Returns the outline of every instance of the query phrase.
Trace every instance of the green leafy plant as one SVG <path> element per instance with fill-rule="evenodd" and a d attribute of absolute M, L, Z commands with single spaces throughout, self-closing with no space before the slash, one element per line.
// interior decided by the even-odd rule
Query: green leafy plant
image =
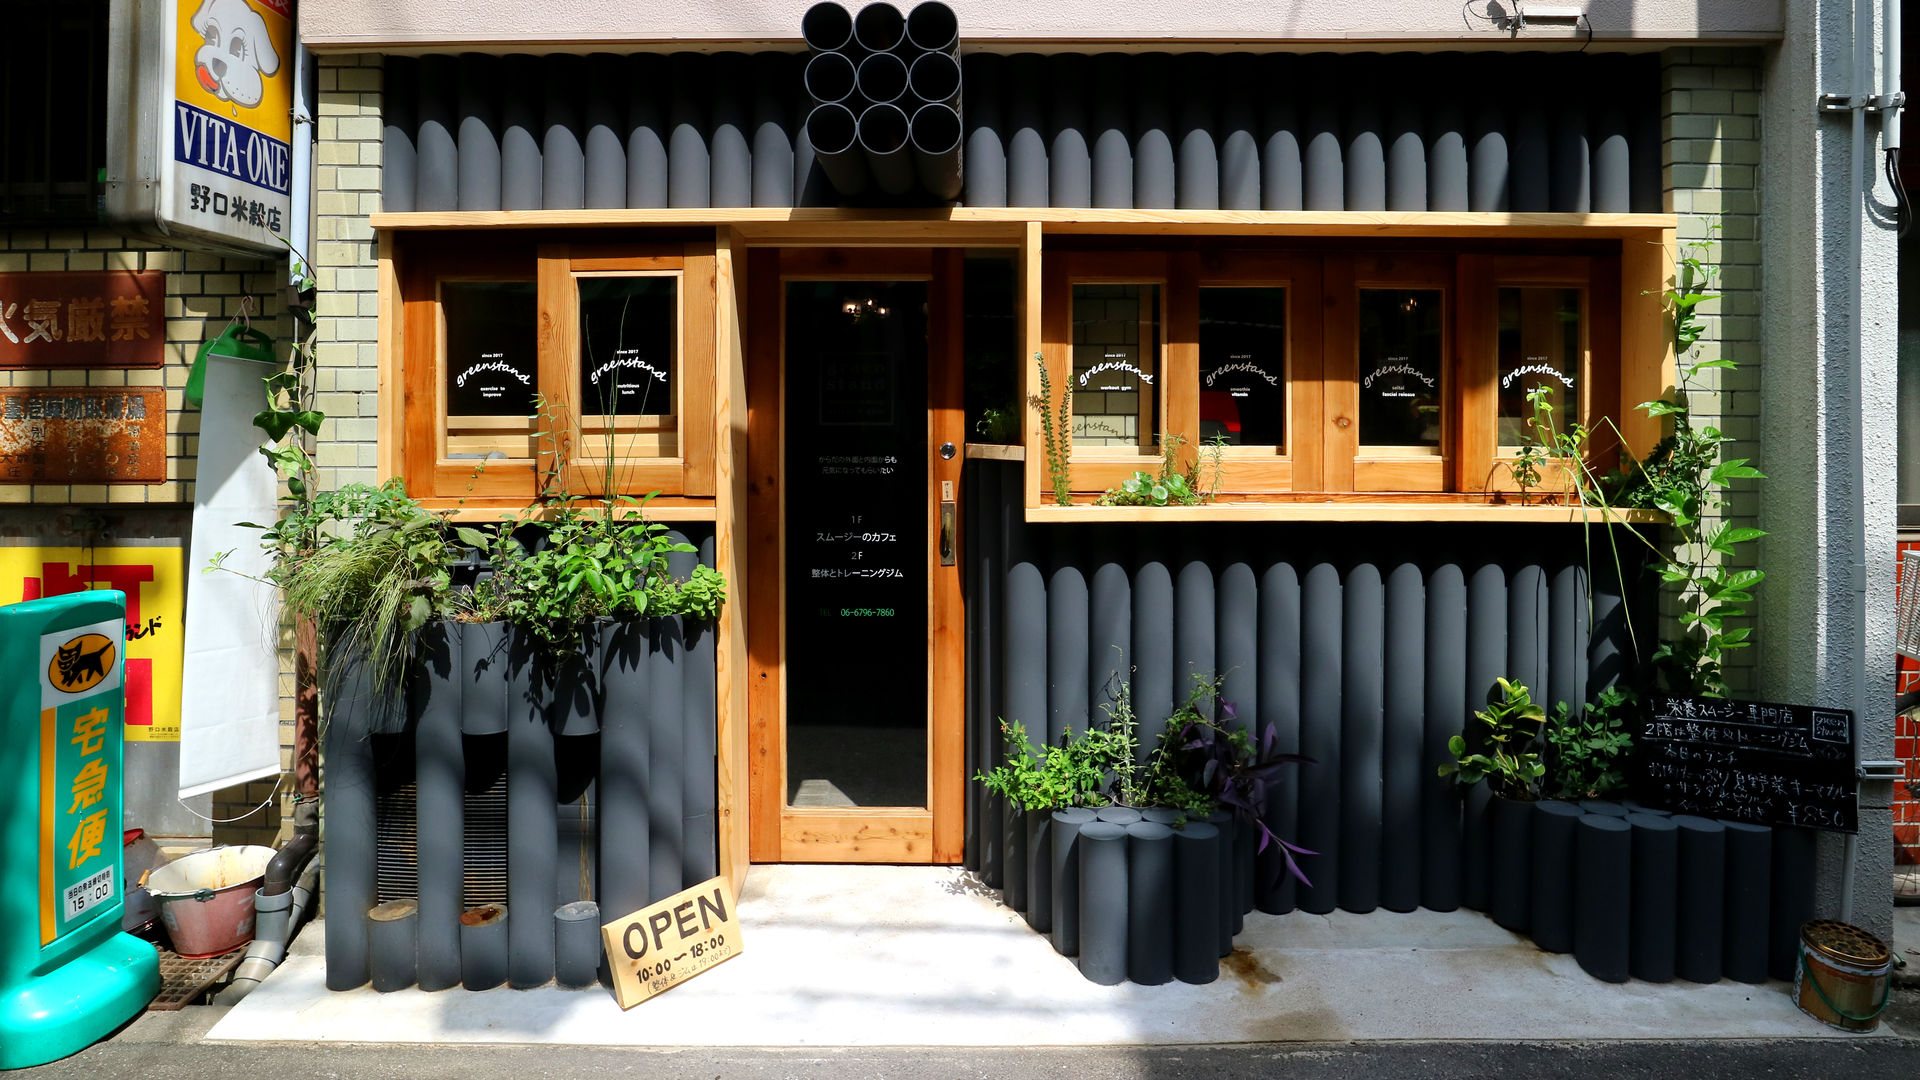
<path fill-rule="evenodd" d="M 1104 792 L 1110 769 L 1115 765 L 1113 739 L 1092 739 L 1066 731 L 1062 745 L 1042 747 L 1032 743 L 1020 721 L 1001 722 L 1006 751 L 1004 764 L 977 774 L 974 779 L 992 792 L 1029 811 L 1107 805 L 1109 801 Z"/>
<path fill-rule="evenodd" d="M 1045 464 L 1057 505 L 1069 505 L 1072 501 L 1070 459 L 1072 438 L 1071 417 L 1072 387 L 1070 381 L 1063 391 L 1056 410 L 1050 374 L 1043 355 L 1036 352 L 1034 357 L 1038 371 L 1039 393 L 1029 399 L 1039 412 Z"/>
<path fill-rule="evenodd" d="M 1465 787 L 1485 780 L 1496 795 L 1518 801 L 1532 801 L 1538 798 L 1540 781 L 1545 771 L 1539 753 L 1532 748 L 1546 714 L 1540 705 L 1533 702 L 1529 690 L 1524 684 L 1504 678 L 1497 679 L 1500 698 L 1474 715 L 1485 727 L 1486 748 L 1470 750 L 1464 733 L 1452 736 L 1448 743 L 1455 762 L 1438 766 L 1439 776 L 1452 777 Z"/>
<path fill-rule="evenodd" d="M 985 443 L 1009 445 L 1020 443 L 1020 415 L 1017 409 L 1010 407 L 985 407 L 975 425 L 975 431 Z"/>
<path fill-rule="evenodd" d="M 1639 705 L 1637 696 L 1628 687 L 1612 686 L 1602 691 L 1596 700 L 1584 705 L 1577 716 L 1571 714 L 1565 702 L 1556 703 L 1544 733 L 1549 749 L 1547 790 L 1554 798 L 1575 799 L 1603 797 L 1626 788 L 1625 760 L 1633 745 L 1627 718 Z"/>
<path fill-rule="evenodd" d="M 1096 506 L 1184 506 L 1199 505 L 1213 500 L 1224 472 L 1224 438 L 1217 437 L 1206 444 L 1192 465 L 1183 468 L 1180 463 L 1180 451 L 1185 447 L 1185 438 L 1177 433 L 1163 433 L 1161 437 L 1161 463 L 1157 474 L 1143 470 L 1137 471 L 1096 499 Z"/>

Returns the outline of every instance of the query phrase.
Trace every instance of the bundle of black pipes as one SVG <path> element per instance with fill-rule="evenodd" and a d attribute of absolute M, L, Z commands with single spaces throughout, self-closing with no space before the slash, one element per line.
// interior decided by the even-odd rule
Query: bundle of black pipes
<path fill-rule="evenodd" d="M 909 198 L 916 190 L 934 202 L 951 202 L 960 196 L 963 183 L 961 89 L 957 18 L 951 8 L 937 0 L 919 3 L 905 16 L 890 2 L 868 3 L 854 16 L 841 4 L 830 1 L 814 4 L 802 18 L 802 35 L 810 51 L 802 82 L 813 104 L 803 127 L 813 157 L 839 196 L 853 200 Z"/>
<path fill-rule="evenodd" d="M 327 796 L 341 807 L 328 816 L 326 954 L 329 989 L 352 989 L 375 977 L 384 990 L 415 982 L 423 989 L 517 987 L 590 983 L 598 960 L 598 920 L 626 914 L 716 874 L 716 657 L 713 625 L 676 617 L 588 624 L 582 645 L 556 654 L 512 627 L 496 623 L 435 624 L 422 631 L 405 692 L 382 695 L 369 684 L 364 663 L 348 653 L 332 654 L 325 766 Z M 415 853 L 379 849 L 394 823 L 379 819 L 390 791 L 411 787 Z M 504 823 L 475 821 L 471 807 L 482 773 L 503 763 L 506 789 Z M 505 847 L 505 897 L 476 895 L 476 854 L 490 845 Z M 697 561 L 712 566 L 714 538 L 690 531 L 667 534 L 699 549 L 670 556 L 670 573 L 684 579 Z M 384 775 L 376 746 L 407 743 L 407 776 Z M 417 915 L 376 924 L 369 914 L 380 901 L 418 900 Z M 369 950 L 403 937 L 412 943 L 404 963 L 372 964 Z M 397 866 L 405 883 L 384 879 Z"/>

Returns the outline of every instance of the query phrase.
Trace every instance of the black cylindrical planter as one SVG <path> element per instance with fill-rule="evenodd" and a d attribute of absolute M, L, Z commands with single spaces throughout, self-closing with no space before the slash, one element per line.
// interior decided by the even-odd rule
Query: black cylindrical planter
<path fill-rule="evenodd" d="M 1767 979 L 1772 832 L 1768 826 L 1737 821 L 1721 821 L 1725 831 L 1725 877 L 1722 964 L 1725 976 L 1740 982 L 1759 983 Z"/>
<path fill-rule="evenodd" d="M 1172 831 L 1166 825 L 1142 821 L 1127 827 L 1128 905 L 1127 978 L 1142 985 L 1160 985 L 1173 979 L 1174 843 Z"/>
<path fill-rule="evenodd" d="M 564 988 L 583 988 L 594 984 L 602 950 L 600 906 L 592 901 L 579 901 L 561 905 L 553 914 L 556 943 L 556 982 Z"/>
<path fill-rule="evenodd" d="M 1052 809 L 1033 810 L 1025 811 L 1023 823 L 1026 835 L 1027 888 L 1026 922 L 1037 932 L 1047 934 L 1051 928 L 1053 906 Z"/>
<path fill-rule="evenodd" d="M 1671 982 L 1675 974 L 1675 939 L 1677 914 L 1678 832 L 1670 816 L 1631 813 L 1626 820 L 1632 829 L 1632 886 L 1630 970 L 1634 978 L 1652 982 Z"/>
<path fill-rule="evenodd" d="M 1023 811 L 1017 803 L 1007 802 L 1003 820 L 1004 853 L 1003 870 L 1003 902 L 1011 909 L 1024 913 L 1028 903 L 1028 862 L 1026 854 L 1026 830 Z"/>
<path fill-rule="evenodd" d="M 463 909 L 464 785 L 465 761 L 461 722 L 461 695 L 464 672 L 460 654 L 461 625 L 435 621 L 421 628 L 415 639 L 415 661 L 410 671 L 409 708 L 413 721 L 416 768 L 416 823 L 419 894 L 417 982 L 423 990 L 438 991 L 460 983 L 459 917 Z"/>
<path fill-rule="evenodd" d="M 1117 985 L 1127 977 L 1128 909 L 1128 843 L 1127 826 L 1097 821 L 1081 827 L 1078 841 L 1080 864 L 1080 970 L 1087 979 L 1103 985 Z"/>
<path fill-rule="evenodd" d="M 329 990 L 350 990 L 365 984 L 369 979 L 366 914 L 375 904 L 377 884 L 375 779 L 370 737 L 372 714 L 378 704 L 364 652 L 336 646 L 328 650 L 328 722 L 325 733 L 328 847 L 324 879 L 328 902 L 328 917 L 325 921 L 326 985 Z"/>
<path fill-rule="evenodd" d="M 1723 975 L 1724 900 L 1726 831 L 1720 822 L 1692 815 L 1677 815 L 1671 819 L 1679 830 L 1678 857 L 1678 921 L 1676 939 L 1676 974 L 1683 979 L 1699 983 L 1717 982 Z"/>
<path fill-rule="evenodd" d="M 1239 934 L 1244 926 L 1244 916 L 1254 910 L 1254 875 L 1259 836 L 1259 825 L 1239 818 L 1233 834 L 1233 884 L 1235 889 L 1233 927 L 1233 934 Z"/>
<path fill-rule="evenodd" d="M 1622 799 L 1618 804 L 1628 810 L 1630 814 L 1647 814 L 1664 817 L 1673 815 L 1671 811 L 1647 806 L 1635 799 Z"/>
<path fill-rule="evenodd" d="M 691 884 L 683 880 L 685 832 L 684 821 L 686 773 L 683 664 L 685 649 L 683 627 L 679 616 L 650 620 L 647 677 L 649 735 L 648 806 L 649 842 L 648 903 L 656 902 Z"/>
<path fill-rule="evenodd" d="M 1064 956 L 1076 956 L 1079 950 L 1079 884 L 1078 837 L 1082 828 L 1096 820 L 1094 811 L 1084 808 L 1066 808 L 1052 812 L 1050 846 L 1052 875 L 1051 889 L 1052 909 L 1050 938 L 1055 950 Z"/>
<path fill-rule="evenodd" d="M 1799 962 L 1800 927 L 1814 917 L 1815 832 L 1802 828 L 1780 827 L 1773 830 L 1772 841 L 1771 878 L 1772 884 L 1769 908 L 1769 927 L 1768 970 L 1773 979 L 1792 980 Z"/>
<path fill-rule="evenodd" d="M 461 669 L 464 683 L 461 694 L 461 732 L 466 735 L 488 735 L 505 733 L 506 729 L 507 624 L 499 622 L 463 623 L 459 625 Z"/>
<path fill-rule="evenodd" d="M 483 905 L 464 912 L 460 919 L 462 986 L 469 991 L 490 990 L 506 981 L 508 961 L 508 909 L 503 905 Z"/>
<path fill-rule="evenodd" d="M 1538 946 L 1547 952 L 1566 953 L 1573 950 L 1573 894 L 1575 826 L 1582 813 L 1576 804 L 1548 799 L 1534 804 L 1530 843 L 1530 934 Z"/>
<path fill-rule="evenodd" d="M 1217 854 L 1219 860 L 1219 915 L 1216 925 L 1218 956 L 1225 957 L 1233 951 L 1232 939 L 1241 929 L 1245 915 L 1238 906 L 1235 859 L 1236 846 L 1235 835 L 1243 828 L 1231 811 L 1213 812 L 1206 821 L 1220 833 Z"/>
<path fill-rule="evenodd" d="M 1574 954 L 1581 967 L 1595 978 L 1610 982 L 1625 982 L 1630 975 L 1631 828 L 1624 818 L 1585 814 L 1575 828 L 1574 931 Z"/>
<path fill-rule="evenodd" d="M 1532 876 L 1528 863 L 1531 855 L 1531 829 L 1535 816 L 1535 803 L 1511 800 L 1496 796 L 1489 807 L 1489 852 L 1488 881 L 1490 912 L 1496 924 L 1519 933 L 1525 933 L 1530 929 Z"/>
<path fill-rule="evenodd" d="M 1621 803 L 1606 800 L 1597 800 L 1581 800 L 1578 804 L 1584 813 L 1590 814 L 1625 818 L 1631 811 Z"/>
<path fill-rule="evenodd" d="M 1100 808 L 1096 811 L 1096 817 L 1100 821 L 1127 826 L 1143 820 L 1141 812 L 1135 808 L 1122 806 L 1108 806 Z"/>
<path fill-rule="evenodd" d="M 1489 814 L 1492 795 L 1483 782 L 1464 789 L 1462 820 L 1462 880 L 1461 901 L 1464 907 L 1485 912 L 1490 906 L 1488 886 L 1489 882 L 1490 832 Z"/>
<path fill-rule="evenodd" d="M 1184 821 L 1188 815 L 1183 811 L 1177 809 L 1165 807 L 1149 807 L 1140 809 L 1140 820 L 1175 827 Z"/>
<path fill-rule="evenodd" d="M 531 633 L 516 627 L 509 631 L 507 763 L 508 905 L 532 916 L 511 921 L 509 928 L 509 983 L 517 989 L 542 985 L 552 979 L 554 954 L 551 921 L 540 914 L 552 909 L 558 868 L 557 771 L 554 737 L 548 723 L 543 690 L 535 678 L 542 645 Z"/>
<path fill-rule="evenodd" d="M 649 903 L 650 845 L 649 802 L 650 762 L 650 731 L 647 680 L 649 636 L 645 620 L 625 619 L 604 623 L 598 636 L 603 708 L 596 794 L 598 815 L 597 844 L 598 901 L 615 917 L 635 911 Z"/>
<path fill-rule="evenodd" d="M 1174 916 L 1174 976 L 1184 983 L 1205 984 L 1217 979 L 1220 954 L 1218 926 L 1220 911 L 1220 833 L 1212 824 L 1192 821 L 1174 832 L 1174 868 L 1177 880 Z"/>
<path fill-rule="evenodd" d="M 414 984 L 417 951 L 418 905 L 412 898 L 385 902 L 373 908 L 368 914 L 367 925 L 369 965 L 372 989 L 384 993 L 404 989 Z"/>

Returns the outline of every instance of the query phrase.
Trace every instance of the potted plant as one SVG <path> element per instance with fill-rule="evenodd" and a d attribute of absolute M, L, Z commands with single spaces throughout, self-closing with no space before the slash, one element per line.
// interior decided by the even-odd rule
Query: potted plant
<path fill-rule="evenodd" d="M 1488 891 L 1493 919 L 1502 926 L 1522 933 L 1528 929 L 1530 876 L 1528 861 L 1532 807 L 1538 798 L 1545 767 L 1534 745 L 1546 716 L 1543 708 L 1532 700 L 1530 690 L 1519 681 L 1497 678 L 1497 693 L 1490 694 L 1489 707 L 1474 714 L 1484 727 L 1483 742 L 1470 750 L 1465 734 L 1453 735 L 1448 743 L 1455 762 L 1438 766 L 1440 776 L 1451 776 L 1465 788 L 1485 781 L 1492 796 L 1488 814 Z"/>

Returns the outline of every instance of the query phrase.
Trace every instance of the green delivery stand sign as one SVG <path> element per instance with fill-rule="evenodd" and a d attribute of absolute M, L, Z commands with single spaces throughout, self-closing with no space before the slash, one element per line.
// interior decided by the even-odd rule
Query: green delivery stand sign
<path fill-rule="evenodd" d="M 157 956 L 152 946 L 121 932 L 125 594 L 116 591 L 91 591 L 0 607 L 0 778 L 0 923 L 0 1069 L 23 1068 L 55 1060 L 84 1048 L 133 1017 L 160 989 Z"/>

